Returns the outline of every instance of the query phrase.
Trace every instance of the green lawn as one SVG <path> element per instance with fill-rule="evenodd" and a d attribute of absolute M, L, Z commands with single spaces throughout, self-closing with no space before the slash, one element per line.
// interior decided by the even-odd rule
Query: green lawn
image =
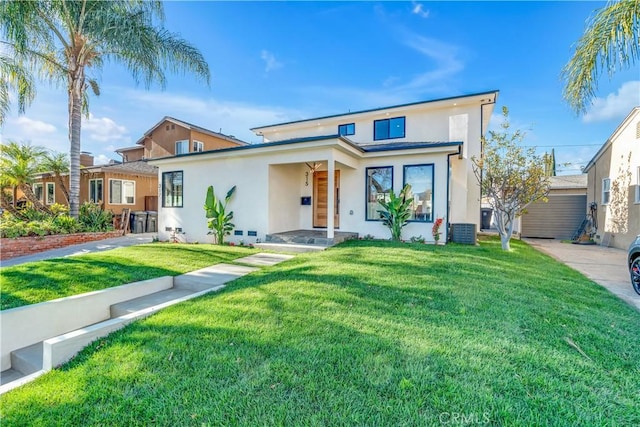
<path fill-rule="evenodd" d="M 242 277 L 222 291 L 172 307 L 96 342 L 69 364 L 1 397 L 2 425 L 379 425 L 469 425 L 477 422 L 492 425 L 640 425 L 638 401 L 640 394 L 640 313 L 574 271 L 516 240 L 511 253 L 500 252 L 498 240 L 489 240 L 478 247 L 454 246 L 398 245 L 389 242 L 351 241 L 321 253 L 299 255 L 294 260 Z"/>
<path fill-rule="evenodd" d="M 162 276 L 174 276 L 222 262 L 226 262 L 257 252 L 248 248 L 210 245 L 194 245 L 163 243 L 156 243 L 116 249 L 104 252 L 30 263 L 1 269 L 2 283 L 0 290 L 0 309 L 7 309 L 115 286 Z"/>

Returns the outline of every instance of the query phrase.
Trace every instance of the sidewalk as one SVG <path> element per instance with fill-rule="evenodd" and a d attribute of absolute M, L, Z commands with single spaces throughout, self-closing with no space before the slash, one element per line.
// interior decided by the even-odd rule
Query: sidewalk
<path fill-rule="evenodd" d="M 0 267 L 8 267 L 34 261 L 39 261 L 48 259 L 72 256 L 104 251 L 122 247 L 126 247 L 146 243 L 151 243 L 153 238 L 158 233 L 142 233 L 140 234 L 129 234 L 124 236 L 102 240 L 59 248 L 2 261 L 1 260 Z"/>
<path fill-rule="evenodd" d="M 558 240 L 548 239 L 533 239 L 527 238 L 523 240 L 535 248 L 580 272 L 590 279 L 602 286 L 632 306 L 640 310 L 640 295 L 636 294 L 632 287 L 626 261 L 627 254 L 624 250 L 596 245 L 583 245 L 567 243 L 562 243 Z"/>

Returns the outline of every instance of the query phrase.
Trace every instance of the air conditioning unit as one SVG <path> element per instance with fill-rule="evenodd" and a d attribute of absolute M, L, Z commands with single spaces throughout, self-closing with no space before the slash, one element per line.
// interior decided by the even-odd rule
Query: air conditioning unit
<path fill-rule="evenodd" d="M 457 243 L 475 245 L 476 243 L 476 224 L 470 223 L 451 223 L 451 240 L 453 243 Z"/>

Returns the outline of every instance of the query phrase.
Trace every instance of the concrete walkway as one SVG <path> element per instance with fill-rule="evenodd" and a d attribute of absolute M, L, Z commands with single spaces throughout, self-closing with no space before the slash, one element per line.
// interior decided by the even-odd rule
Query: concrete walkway
<path fill-rule="evenodd" d="M 80 244 L 59 248 L 24 256 L 1 261 L 0 267 L 7 267 L 35 261 L 79 255 L 90 253 L 103 251 L 146 243 L 152 242 L 153 238 L 158 233 L 142 233 L 140 234 L 130 234 L 123 236 Z"/>
<path fill-rule="evenodd" d="M 631 285 L 629 274 L 626 264 L 627 252 L 621 249 L 609 248 L 597 245 L 582 245 L 567 243 L 562 243 L 558 240 L 546 239 L 523 239 L 528 244 L 580 272 L 590 279 L 604 287 L 612 293 L 639 310 L 640 310 L 640 295 L 636 294 Z"/>

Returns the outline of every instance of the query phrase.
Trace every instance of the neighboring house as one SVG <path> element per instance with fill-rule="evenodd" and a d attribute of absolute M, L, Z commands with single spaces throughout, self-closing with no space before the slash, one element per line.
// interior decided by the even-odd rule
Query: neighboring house
<path fill-rule="evenodd" d="M 527 211 L 520 219 L 522 237 L 544 238 L 571 239 L 586 218 L 587 195 L 587 174 L 555 176 L 550 177 L 550 187 L 547 201 L 539 201 L 527 206 Z"/>
<path fill-rule="evenodd" d="M 232 136 L 213 131 L 167 116 L 161 120 L 144 134 L 145 135 L 136 142 L 137 146 L 121 148 L 115 151 L 122 156 L 123 162 L 127 162 L 148 159 L 153 159 L 181 154 L 214 150 L 223 148 L 247 145 L 247 143 Z"/>
<path fill-rule="evenodd" d="M 635 107 L 623 121 L 585 167 L 584 171 L 588 176 L 587 198 L 589 203 L 593 202 L 597 203 L 597 233 L 595 237 L 598 243 L 623 249 L 627 249 L 630 244 L 640 232 L 640 107 Z"/>
<path fill-rule="evenodd" d="M 238 187 L 229 205 L 234 214 L 235 231 L 231 239 L 248 241 L 264 240 L 267 235 L 286 231 L 319 229 L 326 231 L 326 239 L 333 239 L 335 229 L 383 238 L 390 238 L 389 229 L 384 226 L 377 211 L 380 207 L 378 199 L 387 198 L 392 188 L 397 194 L 406 182 L 412 184 L 411 220 L 402 232 L 405 239 L 421 235 L 432 242 L 431 229 L 436 218 L 444 218 L 445 223 L 461 223 L 478 225 L 480 218 L 480 189 L 472 168 L 472 156 L 480 157 L 481 139 L 486 130 L 499 92 L 492 91 L 482 93 L 414 103 L 259 127 L 251 130 L 263 137 L 264 143 L 151 160 L 159 169 L 161 196 L 159 216 L 159 238 L 170 238 L 170 230 L 181 229 L 187 241 L 211 241 L 203 207 L 208 186 L 213 185 L 218 196 L 223 197 L 232 186 Z M 443 227 L 443 239 L 447 238 L 447 229 Z"/>
<path fill-rule="evenodd" d="M 158 181 L 157 168 L 148 164 L 144 161 L 138 161 L 121 164 L 114 164 L 94 166 L 86 166 L 81 169 L 80 188 L 80 203 L 89 201 L 100 204 L 104 210 L 110 211 L 119 215 L 124 207 L 132 211 L 149 210 L 157 211 L 157 197 Z M 68 204 L 59 184 L 51 173 L 42 173 L 37 176 L 33 186 L 34 194 L 46 205 L 51 205 L 55 203 Z M 67 190 L 69 186 L 68 175 L 64 175 L 62 178 Z"/>

